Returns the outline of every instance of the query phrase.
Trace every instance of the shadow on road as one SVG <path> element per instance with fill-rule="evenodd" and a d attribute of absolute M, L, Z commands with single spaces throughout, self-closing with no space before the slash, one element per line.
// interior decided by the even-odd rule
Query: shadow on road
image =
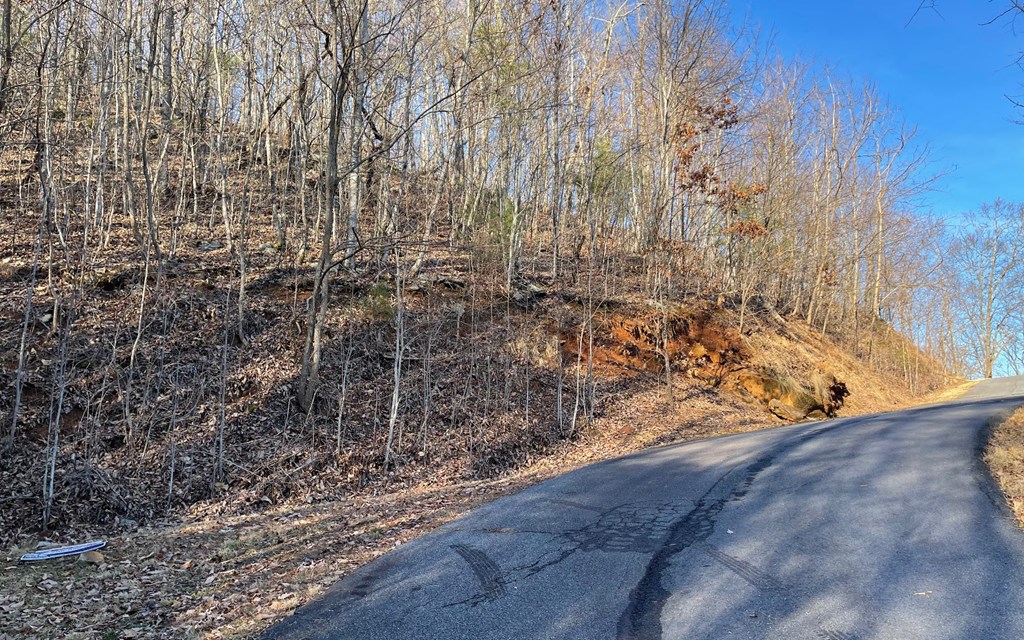
<path fill-rule="evenodd" d="M 495 502 L 398 549 L 349 576 L 319 600 L 268 632 L 267 638 L 723 638 L 961 638 L 1024 638 L 1024 620 L 1017 605 L 1024 600 L 1024 537 L 1015 526 L 977 455 L 991 417 L 1023 401 L 1024 397 L 975 400 L 826 423 L 811 424 L 665 447 L 590 466 Z"/>

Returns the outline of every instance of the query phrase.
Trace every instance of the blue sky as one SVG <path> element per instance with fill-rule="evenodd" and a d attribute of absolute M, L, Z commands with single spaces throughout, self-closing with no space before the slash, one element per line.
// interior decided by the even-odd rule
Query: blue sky
<path fill-rule="evenodd" d="M 996 16 L 1004 0 L 936 0 L 938 12 L 924 8 L 915 15 L 920 0 L 730 0 L 736 22 L 760 28 L 763 36 L 772 34 L 775 46 L 786 58 L 797 58 L 831 67 L 838 75 L 871 81 L 908 123 L 917 126 L 920 139 L 930 145 L 933 171 L 948 171 L 922 203 L 942 217 L 969 210 L 996 198 L 1024 201 L 1024 126 L 1014 120 L 1024 120 L 1024 110 L 1016 109 L 1006 96 L 1024 95 L 1024 71 L 1014 65 L 1019 51 L 1024 49 L 1024 15 L 1014 24 L 1006 18 L 988 26 L 982 25 Z"/>

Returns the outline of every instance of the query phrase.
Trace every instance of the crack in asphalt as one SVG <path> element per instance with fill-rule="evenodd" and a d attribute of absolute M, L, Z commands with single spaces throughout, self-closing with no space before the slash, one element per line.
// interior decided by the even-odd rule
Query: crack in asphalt
<path fill-rule="evenodd" d="M 675 556 L 691 547 L 705 543 L 712 535 L 718 515 L 728 503 L 743 499 L 758 476 L 773 463 L 777 457 L 825 432 L 830 427 L 821 427 L 782 444 L 744 468 L 738 465 L 722 476 L 701 496 L 696 505 L 686 516 L 674 523 L 663 542 L 651 558 L 642 577 L 630 593 L 627 606 L 620 616 L 617 628 L 617 640 L 661 640 L 663 633 L 661 620 L 663 611 L 671 593 L 663 584 L 663 578 Z M 744 471 L 742 478 L 731 491 L 722 487 L 740 468 Z"/>
<path fill-rule="evenodd" d="M 507 586 L 532 577 L 543 571 L 564 561 L 578 552 L 604 551 L 608 552 L 649 554 L 664 549 L 673 529 L 692 519 L 701 508 L 708 493 L 695 505 L 689 499 L 683 504 L 624 503 L 601 512 L 595 520 L 577 528 L 562 532 L 510 529 L 456 529 L 460 531 L 507 535 L 516 534 L 549 536 L 552 547 L 533 561 L 502 570 L 498 563 L 486 557 L 483 551 L 466 545 L 454 545 L 450 547 L 467 562 L 476 575 L 482 590 L 468 598 L 446 604 L 445 608 L 462 605 L 476 606 L 485 602 L 491 602 L 505 595 Z M 765 580 L 749 570 L 749 565 L 719 552 L 717 559 L 724 564 L 731 564 L 731 570 L 745 575 L 745 579 L 764 584 Z M 716 507 L 719 511 L 727 502 L 742 499 L 754 478 L 747 477 Z M 721 484 L 722 480 L 734 474 L 738 465 L 715 483 L 709 493 Z M 709 528 L 701 542 L 712 532 Z"/>
<path fill-rule="evenodd" d="M 546 501 L 550 503 L 572 507 L 577 509 L 601 513 L 604 511 L 600 508 L 570 500 L 564 499 L 547 498 Z"/>
<path fill-rule="evenodd" d="M 548 537 L 550 546 L 545 552 L 531 562 L 514 566 L 506 570 L 490 571 L 488 583 L 497 582 L 504 587 L 532 577 L 550 567 L 557 565 L 578 552 L 600 551 L 619 552 L 652 553 L 660 546 L 672 524 L 684 514 L 690 505 L 638 503 L 625 503 L 601 512 L 595 520 L 575 529 L 559 532 L 518 529 L 448 529 L 454 531 L 511 535 L 539 535 Z M 490 602 L 504 594 L 504 590 L 494 598 L 486 588 L 469 598 L 443 605 L 447 607 L 462 605 L 475 606 L 484 602 Z M 452 549 L 466 560 L 475 573 L 481 565 L 467 558 L 466 545 L 452 545 Z"/>

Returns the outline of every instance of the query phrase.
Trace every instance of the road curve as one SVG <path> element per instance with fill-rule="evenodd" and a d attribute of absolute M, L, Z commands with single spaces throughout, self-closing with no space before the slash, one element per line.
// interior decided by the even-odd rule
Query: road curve
<path fill-rule="evenodd" d="M 267 639 L 559 639 L 574 640 L 737 639 L 891 640 L 1019 640 L 1024 637 L 1024 532 L 1017 528 L 979 457 L 990 419 L 1024 402 L 1024 377 L 981 382 L 961 401 L 893 413 L 780 428 L 664 447 L 589 466 L 494 502 L 397 549 L 346 577 L 321 598 L 266 632 Z"/>

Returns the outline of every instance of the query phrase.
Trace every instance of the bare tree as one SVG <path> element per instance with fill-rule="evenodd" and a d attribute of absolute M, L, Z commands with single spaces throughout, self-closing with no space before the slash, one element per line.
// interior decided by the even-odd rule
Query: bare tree
<path fill-rule="evenodd" d="M 992 378 L 1001 360 L 1015 350 L 1013 346 L 1021 341 L 1014 324 L 1021 311 L 1019 291 L 1024 283 L 1024 272 L 1019 261 L 1024 253 L 1024 205 L 1012 204 L 997 200 L 969 216 L 951 246 L 951 269 L 948 276 L 958 289 L 957 297 L 961 302 L 960 312 L 968 331 L 967 337 L 972 364 L 976 371 L 987 378 Z"/>

